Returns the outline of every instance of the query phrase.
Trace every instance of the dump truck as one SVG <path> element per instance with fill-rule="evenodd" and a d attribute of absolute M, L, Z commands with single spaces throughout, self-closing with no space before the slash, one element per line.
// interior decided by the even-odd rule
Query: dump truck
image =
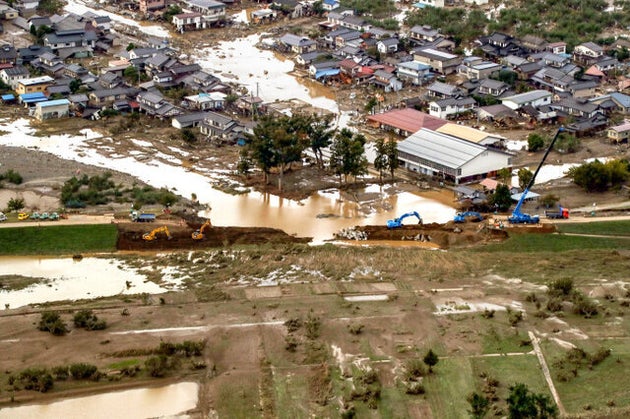
<path fill-rule="evenodd" d="M 549 210 L 545 211 L 545 216 L 550 219 L 568 219 L 569 217 L 569 209 L 565 208 L 561 206 L 558 206 L 558 208 L 553 210 Z"/>

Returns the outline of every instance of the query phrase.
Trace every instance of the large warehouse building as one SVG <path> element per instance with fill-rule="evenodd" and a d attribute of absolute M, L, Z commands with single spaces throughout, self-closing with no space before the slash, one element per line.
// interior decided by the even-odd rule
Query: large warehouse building
<path fill-rule="evenodd" d="M 399 158 L 406 169 L 432 176 L 438 176 L 458 184 L 467 183 L 495 176 L 497 171 L 503 168 L 511 168 L 512 162 L 512 154 L 442 133 L 423 128 L 402 141 L 398 143 Z"/>

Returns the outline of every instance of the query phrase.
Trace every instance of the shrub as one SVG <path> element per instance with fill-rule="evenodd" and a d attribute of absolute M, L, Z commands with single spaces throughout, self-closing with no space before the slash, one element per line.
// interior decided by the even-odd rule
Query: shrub
<path fill-rule="evenodd" d="M 106 322 L 103 320 L 98 320 L 98 317 L 90 310 L 81 310 L 75 314 L 73 319 L 75 327 L 83 328 L 89 331 L 94 330 L 102 330 L 106 328 Z"/>
<path fill-rule="evenodd" d="M 51 389 L 54 385 L 54 381 L 51 374 L 44 368 L 31 368 L 23 371 L 19 374 L 18 379 L 23 388 L 27 390 L 35 390 L 44 393 Z"/>
<path fill-rule="evenodd" d="M 66 380 L 69 376 L 68 366 L 62 366 L 52 367 L 52 372 L 54 375 L 55 380 L 57 380 L 61 381 Z"/>
<path fill-rule="evenodd" d="M 357 335 L 361 334 L 363 329 L 364 329 L 364 325 L 362 324 L 350 324 L 352 325 L 348 325 L 348 329 L 351 334 L 356 335 Z"/>
<path fill-rule="evenodd" d="M 541 136 L 539 134 L 533 133 L 529 135 L 527 139 L 528 143 L 528 151 L 533 152 L 535 152 L 543 148 L 545 144 L 545 139 Z"/>
<path fill-rule="evenodd" d="M 21 210 L 25 207 L 25 203 L 24 199 L 20 198 L 10 198 L 7 204 L 7 212 L 17 212 Z"/>
<path fill-rule="evenodd" d="M 23 181 L 23 177 L 17 172 L 11 169 L 9 169 L 9 170 L 0 175 L 0 181 L 2 180 L 6 180 L 11 183 L 18 185 L 22 183 Z"/>
<path fill-rule="evenodd" d="M 150 376 L 155 377 L 164 377 L 170 368 L 170 364 L 167 356 L 162 354 L 161 355 L 148 358 L 145 362 L 145 367 Z"/>
<path fill-rule="evenodd" d="M 413 358 L 406 361 L 405 366 L 405 375 L 404 377 L 406 381 L 416 381 L 420 378 L 426 375 L 426 370 L 425 365 L 419 358 Z"/>
<path fill-rule="evenodd" d="M 98 369 L 96 366 L 90 364 L 82 363 L 77 363 L 70 365 L 69 370 L 73 379 L 81 380 L 79 379 L 88 379 L 93 378 L 97 375 Z"/>
<path fill-rule="evenodd" d="M 573 280 L 569 278 L 563 278 L 554 281 L 548 284 L 548 295 L 553 296 L 558 296 L 565 297 L 570 295 L 573 289 Z"/>
<path fill-rule="evenodd" d="M 302 323 L 301 319 L 297 318 L 293 318 L 286 321 L 284 324 L 286 326 L 288 333 L 292 333 L 298 330 L 302 327 Z"/>
<path fill-rule="evenodd" d="M 42 312 L 40 322 L 38 328 L 41 331 L 46 331 L 51 333 L 56 336 L 60 336 L 66 334 L 68 330 L 65 324 L 61 319 L 58 313 L 52 312 Z"/>
<path fill-rule="evenodd" d="M 319 337 L 320 335 L 321 321 L 319 317 L 313 316 L 310 312 L 307 319 L 304 323 L 307 338 L 313 340 Z"/>

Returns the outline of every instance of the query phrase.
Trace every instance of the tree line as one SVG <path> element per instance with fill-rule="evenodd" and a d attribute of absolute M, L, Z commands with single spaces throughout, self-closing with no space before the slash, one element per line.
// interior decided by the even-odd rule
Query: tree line
<path fill-rule="evenodd" d="M 269 183 L 270 174 L 274 169 L 278 174 L 278 189 L 282 191 L 284 175 L 296 163 L 301 162 L 307 150 L 314 157 L 316 167 L 330 172 L 339 177 L 339 184 L 348 183 L 350 177 L 355 178 L 368 173 L 368 161 L 364 154 L 367 141 L 364 135 L 345 128 L 338 130 L 334 128 L 332 116 L 324 116 L 300 114 L 289 116 L 262 116 L 252 134 L 248 135 L 241 153 L 237 169 L 239 173 L 247 175 L 254 166 L 261 171 L 265 184 Z M 381 178 L 386 170 L 393 176 L 398 164 L 398 153 L 395 142 L 378 139 L 375 146 L 376 157 L 374 164 Z M 324 158 L 325 149 L 330 153 L 327 163 Z"/>

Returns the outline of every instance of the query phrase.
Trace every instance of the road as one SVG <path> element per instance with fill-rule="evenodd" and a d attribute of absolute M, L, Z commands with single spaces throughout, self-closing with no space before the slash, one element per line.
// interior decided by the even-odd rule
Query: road
<path fill-rule="evenodd" d="M 12 222 L 6 221 L 0 223 L 0 228 L 25 227 L 42 226 L 65 225 L 97 224 L 109 224 L 114 223 L 114 218 L 113 214 L 92 215 L 74 214 L 70 214 L 67 219 L 60 219 L 56 221 L 41 221 L 29 220 Z"/>

